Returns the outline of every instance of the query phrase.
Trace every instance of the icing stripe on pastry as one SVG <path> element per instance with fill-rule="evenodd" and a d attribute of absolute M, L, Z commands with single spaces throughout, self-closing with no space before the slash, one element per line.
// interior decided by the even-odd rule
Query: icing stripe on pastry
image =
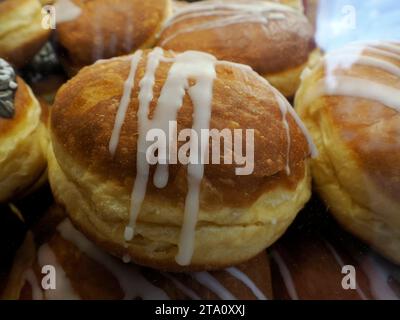
<path fill-rule="evenodd" d="M 111 256 L 103 252 L 87 239 L 86 237 L 73 227 L 70 221 L 66 218 L 57 228 L 63 238 L 71 242 L 85 254 L 105 267 L 113 274 L 118 281 L 123 292 L 124 292 L 124 300 L 131 300 L 140 297 L 145 299 L 162 300 L 168 300 L 169 298 L 166 293 L 146 280 L 140 273 L 138 269 L 133 265 L 129 265 L 123 264 Z"/>
<path fill-rule="evenodd" d="M 72 286 L 71 283 L 61 265 L 59 264 L 55 255 L 48 244 L 43 244 L 38 251 L 38 262 L 41 267 L 48 265 L 53 266 L 56 270 L 56 288 L 47 290 L 44 291 L 45 298 L 48 300 L 57 300 L 61 299 L 68 300 L 80 300 L 79 296 L 77 295 Z"/>
<path fill-rule="evenodd" d="M 380 83 L 374 80 L 364 79 L 355 76 L 337 75 L 333 72 L 338 69 L 348 69 L 355 65 L 360 65 L 372 67 L 385 71 L 398 78 L 400 77 L 400 67 L 392 62 L 382 59 L 385 57 L 400 60 L 400 46 L 388 43 L 373 42 L 364 44 L 359 43 L 350 45 L 342 50 L 339 50 L 329 54 L 320 62 L 325 64 L 326 75 L 324 79 L 320 80 L 313 90 L 307 92 L 305 99 L 307 104 L 324 95 L 338 95 L 362 98 L 376 101 L 383 104 L 388 107 L 400 113 L 400 89 Z M 368 56 L 362 54 L 368 52 L 376 54 L 380 54 L 380 56 Z"/>

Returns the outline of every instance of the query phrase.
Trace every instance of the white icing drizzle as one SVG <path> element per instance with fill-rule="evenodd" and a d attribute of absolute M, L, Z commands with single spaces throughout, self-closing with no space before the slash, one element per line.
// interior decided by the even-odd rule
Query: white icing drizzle
<path fill-rule="evenodd" d="M 69 241 L 94 260 L 101 264 L 111 272 L 119 282 L 120 286 L 124 293 L 124 300 L 130 300 L 139 297 L 146 299 L 165 300 L 169 299 L 166 293 L 146 280 L 137 267 L 133 265 L 127 265 L 122 263 L 116 259 L 102 251 L 89 241 L 86 237 L 73 227 L 70 221 L 66 218 L 57 228 L 63 238 Z"/>
<path fill-rule="evenodd" d="M 207 272 L 195 272 L 197 273 L 192 273 L 191 276 L 195 279 L 201 284 L 217 295 L 217 296 L 223 300 L 237 300 L 235 296 L 228 290 L 214 277 L 209 273 Z"/>
<path fill-rule="evenodd" d="M 56 11 L 56 21 L 57 23 L 61 23 L 75 20 L 76 19 L 80 16 L 82 12 L 81 8 L 74 3 L 70 0 L 57 0 L 57 1 L 54 6 Z"/>
<path fill-rule="evenodd" d="M 216 76 L 215 67 L 216 59 L 211 55 L 199 52 L 189 51 L 177 55 L 171 59 L 163 58 L 163 50 L 157 47 L 149 54 L 147 63 L 146 72 L 140 83 L 138 118 L 139 135 L 137 153 L 137 173 L 131 197 L 130 219 L 124 234 L 125 240 L 129 242 L 134 236 L 136 223 L 146 191 L 150 167 L 146 158 L 148 144 L 146 140 L 146 133 L 153 128 L 168 132 L 170 121 L 176 120 L 177 114 L 183 103 L 184 96 L 187 91 L 193 103 L 194 109 L 192 129 L 199 134 L 201 129 L 208 129 L 211 116 L 211 109 L 213 82 Z M 194 249 L 194 238 L 199 208 L 199 200 L 200 186 L 204 171 L 203 161 L 199 161 L 198 156 L 204 154 L 204 150 L 196 150 L 194 141 L 192 141 L 190 154 L 191 162 L 188 166 L 188 193 L 186 199 L 184 216 L 178 254 L 176 258 L 177 263 L 184 265 L 189 265 Z M 155 81 L 155 72 L 161 60 L 173 62 L 166 81 L 163 87 L 152 120 L 148 118 L 150 102 L 153 98 L 153 88 Z M 130 95 L 124 94 L 131 91 L 134 84 L 132 78 L 127 80 L 122 101 L 126 98 L 128 102 L 120 104 L 121 108 L 121 116 L 116 118 L 115 127 L 110 144 L 110 152 L 115 152 L 119 137 L 119 130 L 122 126 L 126 111 L 125 105 L 129 104 Z M 168 159 L 159 159 L 153 183 L 160 188 L 165 187 L 168 181 Z M 138 56 L 132 58 L 132 70 L 134 70 Z M 189 88 L 189 78 L 196 80 L 196 84 Z M 207 143 L 202 143 L 200 147 L 208 148 Z"/>
<path fill-rule="evenodd" d="M 276 3 L 263 2 L 261 3 L 226 3 L 210 2 L 191 5 L 177 11 L 175 15 L 165 24 L 163 30 L 181 21 L 193 18 L 211 16 L 217 16 L 218 18 L 202 23 L 178 30 L 166 38 L 161 43 L 161 47 L 178 36 L 183 34 L 205 30 L 209 29 L 220 28 L 235 24 L 246 23 L 260 23 L 265 31 L 265 25 L 268 25 L 268 19 L 276 19 L 280 20 L 285 18 L 284 12 L 296 12 L 290 7 Z"/>
<path fill-rule="evenodd" d="M 400 112 L 400 89 L 371 80 L 359 78 L 354 76 L 336 75 L 334 70 L 341 69 L 348 69 L 355 64 L 368 66 L 383 70 L 398 78 L 400 77 L 400 67 L 392 62 L 383 59 L 384 57 L 393 59 L 400 60 L 400 47 L 389 43 L 373 42 L 371 43 L 354 43 L 342 49 L 328 54 L 321 62 L 325 64 L 326 75 L 324 79 L 319 81 L 315 87 L 307 92 L 305 96 L 305 102 L 309 104 L 316 99 L 324 95 L 334 95 L 355 97 L 367 99 L 379 102 L 390 108 Z M 380 56 L 362 55 L 369 52 Z"/>
<path fill-rule="evenodd" d="M 171 71 L 176 65 L 178 69 L 185 70 L 186 77 L 192 77 L 196 79 L 196 84 L 188 89 L 188 93 L 193 103 L 193 123 L 192 128 L 201 138 L 201 129 L 209 129 L 211 114 L 211 108 L 213 96 L 213 83 L 216 76 L 215 64 L 216 60 L 213 56 L 204 53 L 187 51 L 188 52 L 181 54 L 182 65 L 179 67 L 179 56 L 177 56 L 177 62 L 172 66 Z M 185 201 L 185 208 L 183 224 L 180 239 L 178 255 L 176 257 L 176 263 L 183 265 L 189 265 L 194 251 L 195 231 L 197 222 L 199 207 L 199 199 L 201 182 L 204 174 L 204 168 L 203 159 L 200 158 L 208 148 L 208 140 L 204 143 L 197 144 L 196 139 L 190 139 L 190 162 L 188 165 L 188 173 L 187 177 L 188 187 L 188 192 Z"/>
<path fill-rule="evenodd" d="M 193 300 L 201 300 L 201 297 L 190 288 L 186 286 L 180 281 L 175 277 L 173 275 L 166 273 L 162 273 L 164 274 L 162 275 L 174 283 L 173 284 L 187 296 Z"/>
<path fill-rule="evenodd" d="M 114 155 L 116 150 L 118 146 L 121 129 L 124 122 L 127 110 L 130 102 L 132 89 L 134 85 L 136 71 L 142 56 L 142 51 L 138 50 L 133 56 L 132 54 L 130 71 L 127 79 L 124 84 L 124 88 L 122 97 L 120 101 L 116 117 L 114 126 L 109 144 L 109 150 L 112 155 Z"/>
<path fill-rule="evenodd" d="M 41 268 L 45 265 L 49 265 L 53 266 L 56 270 L 56 289 L 48 289 L 44 291 L 45 298 L 48 300 L 61 300 L 59 299 L 68 300 L 78 300 L 80 299 L 74 290 L 65 272 L 60 264 L 59 264 L 55 255 L 48 244 L 43 244 L 38 251 L 38 262 Z"/>
<path fill-rule="evenodd" d="M 299 299 L 294 283 L 288 267 L 281 256 L 276 250 L 273 250 L 270 252 L 271 256 L 278 266 L 280 273 L 281 274 L 286 287 L 289 295 L 292 300 L 299 300 Z"/>
<path fill-rule="evenodd" d="M 282 116 L 282 121 L 285 129 L 287 141 L 286 162 L 285 168 L 287 176 L 288 175 L 289 176 L 291 172 L 290 165 L 290 157 L 291 143 L 290 128 L 288 123 L 287 118 L 288 107 L 286 101 L 280 95 L 276 95 L 276 97 Z"/>
<path fill-rule="evenodd" d="M 35 300 L 43 300 L 43 293 L 41 288 L 38 282 L 36 275 L 32 269 L 29 269 L 24 272 L 23 277 L 22 276 L 23 281 L 27 281 L 30 285 L 32 289 L 32 299 Z"/>
<path fill-rule="evenodd" d="M 333 246 L 332 244 L 325 240 L 325 242 L 324 240 L 326 246 L 329 250 L 335 259 L 338 264 L 341 268 L 346 265 L 340 255 L 337 251 Z M 362 300 L 368 300 L 368 297 L 360 287 L 356 281 L 356 290 Z"/>
<path fill-rule="evenodd" d="M 362 50 L 367 53 L 371 53 L 394 59 L 399 60 L 400 60 L 400 55 L 384 49 L 382 48 L 376 47 L 366 44 L 351 44 L 340 51 L 341 52 L 345 52 L 354 53 L 355 50 L 358 50 L 358 54 Z M 335 52 L 339 52 L 339 51 L 335 51 Z"/>
<path fill-rule="evenodd" d="M 370 288 L 374 298 L 378 300 L 398 300 L 399 298 L 395 291 L 390 287 L 389 282 L 391 270 L 391 266 L 388 262 L 374 254 L 367 254 L 364 258 L 359 258 L 359 262 L 363 270 L 367 276 L 369 280 L 370 284 Z"/>
<path fill-rule="evenodd" d="M 257 298 L 259 300 L 268 300 L 267 298 L 262 292 L 248 276 L 240 270 L 234 267 L 230 267 L 232 268 L 227 268 L 226 271 L 244 284 L 250 289 Z"/>
<path fill-rule="evenodd" d="M 400 67 L 399 67 L 393 63 L 387 61 L 377 57 L 367 56 L 363 56 L 359 54 L 348 52 L 337 52 L 326 55 L 326 61 L 332 71 L 330 64 L 332 64 L 336 66 L 340 66 L 344 65 L 350 61 L 350 65 L 357 64 L 374 67 L 381 69 L 400 77 Z"/>
<path fill-rule="evenodd" d="M 326 94 L 331 95 L 347 96 L 352 97 L 357 97 L 376 101 L 383 104 L 388 107 L 397 111 L 400 112 L 400 90 L 383 84 L 378 83 L 372 80 L 362 79 L 354 77 L 344 76 L 335 76 L 336 82 L 336 86 L 327 86 L 325 81 L 321 80 L 313 90 L 308 91 L 305 100 L 309 103 Z"/>
<path fill-rule="evenodd" d="M 371 45 L 378 46 L 378 47 L 387 51 L 391 51 L 396 53 L 400 55 L 400 45 L 399 45 L 395 43 L 385 42 L 379 41 L 378 41 L 371 42 Z"/>

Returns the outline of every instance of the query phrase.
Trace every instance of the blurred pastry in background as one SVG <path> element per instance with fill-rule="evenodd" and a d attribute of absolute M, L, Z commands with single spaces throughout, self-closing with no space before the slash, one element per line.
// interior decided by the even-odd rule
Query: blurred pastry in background
<path fill-rule="evenodd" d="M 15 72 L 9 63 L 0 58 L 0 202 L 5 202 L 25 192 L 29 189 L 45 174 L 47 165 L 44 148 L 47 144 L 47 133 L 46 124 L 47 120 L 41 106 L 28 86 L 20 77 L 16 76 Z"/>
<path fill-rule="evenodd" d="M 267 1 L 273 2 L 277 2 L 282 4 L 287 5 L 291 7 L 300 11 L 300 12 L 304 12 L 304 7 L 303 0 L 267 0 L 260 0 L 262 1 L 269 2 Z"/>
<path fill-rule="evenodd" d="M 56 93 L 62 84 L 66 82 L 68 78 L 64 71 L 52 44 L 49 40 L 42 48 L 24 68 L 19 71 L 28 83 L 39 100 L 44 101 L 51 105 L 53 102 Z"/>
<path fill-rule="evenodd" d="M 54 207 L 34 229 L 33 233 L 29 232 L 14 261 L 13 267 L 1 299 L 42 300 L 61 299 L 65 300 L 76 299 L 90 300 L 95 299 L 123 299 L 127 300 L 138 299 L 219 299 L 224 300 L 237 299 L 252 300 L 257 299 L 261 300 L 272 299 L 272 293 L 270 273 L 268 258 L 265 252 L 245 263 L 222 271 L 176 274 L 156 271 L 130 264 L 128 260 L 122 261 L 108 255 L 92 243 L 81 233 L 72 226 L 71 222 L 62 215 L 62 209 Z M 51 265 L 55 267 L 56 281 L 56 290 L 43 290 L 42 280 L 45 275 L 41 272 L 44 265 Z"/>
<path fill-rule="evenodd" d="M 319 4 L 319 0 L 304 0 L 304 11 L 311 24 L 316 28 L 317 22 L 318 10 Z"/>
<path fill-rule="evenodd" d="M 53 193 L 57 201 L 65 207 L 74 225 L 99 246 L 119 257 L 128 255 L 135 263 L 170 271 L 219 269 L 243 262 L 257 255 L 281 236 L 310 197 L 310 181 L 307 166 L 312 144 L 303 125 L 286 99 L 263 78 L 247 66 L 219 60 L 206 53 L 192 51 L 177 53 L 157 48 L 153 50 L 138 51 L 133 55 L 102 61 L 84 69 L 59 90 L 51 114 L 51 131 L 52 149 L 49 155 L 49 175 Z M 239 166 L 234 162 L 204 164 L 203 159 L 188 167 L 184 162 L 169 160 L 163 164 L 150 165 L 146 156 L 149 145 L 146 136 L 153 129 L 163 130 L 168 136 L 173 132 L 168 126 L 175 121 L 179 134 L 188 130 L 210 130 L 233 133 L 236 128 L 242 130 L 246 153 L 250 155 L 252 146 L 250 132 L 254 132 L 254 158 Z M 242 154 L 241 150 L 227 144 L 227 154 Z M 210 151 L 209 155 L 215 157 L 215 145 L 211 143 L 202 152 Z M 248 165 L 254 167 L 247 173 L 238 173 Z M 177 140 L 177 150 L 188 144 Z M 148 119 L 149 114 L 155 116 L 154 120 Z"/>
<path fill-rule="evenodd" d="M 311 132 L 318 147 L 319 155 L 312 163 L 312 171 L 317 189 L 331 211 L 342 226 L 362 239 L 394 262 L 400 263 L 400 101 L 400 47 L 399 43 L 383 42 L 372 42 L 368 43 L 353 43 L 341 49 L 330 52 L 310 70 L 304 71 L 302 84 L 296 96 L 296 109 Z"/>
<path fill-rule="evenodd" d="M 183 9 L 176 11 L 173 17 L 167 22 L 159 36 L 158 46 L 176 51 L 197 50 L 207 52 L 214 55 L 219 59 L 231 61 L 248 65 L 265 78 L 282 93 L 287 97 L 293 97 L 300 81 L 300 75 L 307 63 L 310 55 L 315 49 L 313 28 L 303 13 L 288 6 L 277 3 L 261 1 L 248 1 L 232 0 L 230 1 L 203 1 L 187 5 Z"/>
<path fill-rule="evenodd" d="M 49 38 L 51 30 L 42 27 L 42 4 L 37 0 L 5 0 L 0 2 L 0 57 L 6 60 L 16 67 L 19 68 L 27 64 L 40 49 Z"/>
<path fill-rule="evenodd" d="M 89 65 L 100 59 L 104 59 L 127 54 L 141 48 L 148 48 L 154 45 L 156 35 L 172 11 L 171 0 L 95 0 L 91 1 L 75 0 L 59 0 L 56 4 L 57 20 L 56 37 L 61 60 L 68 74 L 73 75 L 84 66 Z"/>

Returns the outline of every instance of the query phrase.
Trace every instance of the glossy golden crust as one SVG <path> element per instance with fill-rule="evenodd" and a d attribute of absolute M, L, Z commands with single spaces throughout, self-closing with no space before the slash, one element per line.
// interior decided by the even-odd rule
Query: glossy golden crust
<path fill-rule="evenodd" d="M 21 67 L 30 61 L 30 60 L 39 50 L 49 38 L 51 30 L 44 29 L 41 24 L 42 18 L 41 10 L 42 8 L 41 3 L 37 0 L 5 0 L 0 3 L 0 57 L 5 59 L 17 67 Z"/>
<path fill-rule="evenodd" d="M 141 60 L 137 72 L 131 101 L 121 133 L 119 146 L 114 157 L 109 153 L 108 148 L 116 113 L 122 94 L 124 82 L 128 75 L 130 62 L 129 56 L 119 59 L 115 59 L 86 68 L 61 88 L 57 95 L 52 111 L 51 122 L 55 153 L 65 152 L 81 165 L 107 180 L 113 181 L 129 189 L 136 174 L 137 118 L 139 81 L 143 77 L 146 59 Z M 217 69 L 218 76 L 214 84 L 211 125 L 209 129 L 255 129 L 255 167 L 252 176 L 235 176 L 236 165 L 205 165 L 205 179 L 215 188 L 222 191 L 226 189 L 235 192 L 242 190 L 250 191 L 249 202 L 253 202 L 268 184 L 276 180 L 285 181 L 284 174 L 287 152 L 287 140 L 281 113 L 272 90 L 259 80 L 255 74 L 235 67 L 218 64 Z M 292 118 L 288 116 L 291 134 L 290 166 L 294 168 L 308 156 L 309 152 L 305 137 Z M 165 189 L 172 190 L 170 196 L 176 194 L 181 196 L 186 193 L 184 175 L 186 171 L 180 164 L 171 166 L 171 184 Z M 187 95 L 178 114 L 178 132 L 185 128 L 192 128 L 192 104 Z M 154 100 L 150 108 L 152 114 L 169 70 L 171 63 L 161 63 L 156 75 L 157 80 L 154 89 Z M 241 192 L 239 201 L 246 203 L 246 194 Z M 289 177 L 289 184 L 295 185 L 299 179 Z M 237 201 L 230 196 L 222 202 Z M 158 195 L 160 190 L 153 189 Z"/>
<path fill-rule="evenodd" d="M 400 191 L 400 154 L 399 141 L 400 115 L 398 111 L 377 101 L 349 96 L 337 96 L 323 95 L 313 100 L 313 93 L 321 87 L 321 79 L 327 82 L 325 64 L 318 64 L 304 80 L 296 98 L 296 108 L 305 122 L 314 138 L 320 152 L 319 158 L 313 161 L 312 170 L 318 189 L 341 224 L 396 262 L 400 264 L 400 205 L 398 198 Z M 400 78 L 380 68 L 356 63 L 348 68 L 339 68 L 334 71 L 334 76 L 350 76 L 356 78 L 369 80 L 395 88 L 400 89 Z M 400 67 L 400 60 L 364 50 L 363 57 L 375 57 Z M 375 89 L 365 87 L 366 91 Z"/>
<path fill-rule="evenodd" d="M 151 47 L 155 41 L 155 36 L 172 11 L 170 0 L 96 0 L 92 1 L 72 0 L 75 4 L 81 8 L 81 13 L 76 19 L 60 23 L 57 27 L 57 36 L 61 49 L 61 55 L 69 73 L 74 74 L 85 65 L 89 65 L 99 59 L 114 57 L 129 53 L 141 48 Z"/>
<path fill-rule="evenodd" d="M 269 19 L 267 24 L 245 22 L 218 27 L 208 28 L 204 30 L 198 30 L 182 33 L 183 29 L 196 27 L 204 23 L 216 21 L 227 17 L 226 12 L 222 15 L 209 14 L 182 19 L 185 15 L 176 14 L 175 18 L 176 22 L 165 28 L 161 34 L 158 44 L 164 48 L 177 51 L 196 50 L 208 52 L 214 55 L 219 59 L 237 62 L 251 66 L 255 71 L 264 76 L 293 69 L 302 65 L 307 62 L 309 55 L 315 47 L 313 39 L 313 29 L 303 14 L 295 10 L 276 11 L 283 16 L 278 19 Z M 226 1 L 223 3 L 240 3 L 240 1 Z M 254 2 L 244 1 L 245 4 L 254 4 Z M 205 1 L 206 5 L 214 2 Z M 212 14 L 213 9 L 207 9 Z"/>

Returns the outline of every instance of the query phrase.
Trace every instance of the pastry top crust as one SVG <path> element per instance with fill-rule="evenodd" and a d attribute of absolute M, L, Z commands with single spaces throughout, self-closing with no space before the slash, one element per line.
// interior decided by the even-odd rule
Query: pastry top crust
<path fill-rule="evenodd" d="M 304 15 L 300 12 L 287 6 L 276 3 L 233 0 L 221 2 L 217 1 L 204 1 L 186 6 L 180 11 L 178 10 L 161 33 L 158 43 L 163 48 L 178 51 L 195 50 L 207 52 L 214 55 L 219 59 L 237 62 L 251 66 L 254 70 L 263 76 L 295 68 L 307 62 L 309 55 L 315 48 L 313 37 L 314 30 Z M 265 12 L 261 11 L 265 7 Z"/>
<path fill-rule="evenodd" d="M 228 63 L 216 62 L 217 77 L 214 81 L 210 129 L 254 129 L 254 142 L 255 148 L 254 173 L 248 176 L 237 176 L 235 172 L 236 164 L 206 164 L 203 182 L 211 194 L 210 201 L 226 201 L 234 204 L 252 202 L 268 188 L 280 185 L 293 189 L 304 176 L 304 161 L 309 155 L 308 143 L 302 131 L 289 113 L 286 117 L 290 130 L 290 152 L 288 153 L 288 139 L 275 91 L 268 83 L 249 68 Z M 130 65 L 130 56 L 116 58 L 92 65 L 81 70 L 78 75 L 65 84 L 59 91 L 52 109 L 50 122 L 54 151 L 60 165 L 65 170 L 73 170 L 62 165 L 63 161 L 70 157 L 74 163 L 105 179 L 113 181 L 130 191 L 136 174 L 136 158 L 138 135 L 138 123 L 137 114 L 139 102 L 139 82 L 143 77 L 149 51 L 144 51 L 136 72 L 134 86 L 124 123 L 120 134 L 119 145 L 113 158 L 109 151 L 109 143 L 113 129 L 116 113 L 123 93 L 124 83 L 128 76 Z M 149 186 L 148 193 L 160 195 L 165 193 L 168 198 L 180 198 L 183 202 L 186 192 L 186 167 L 180 164 L 171 164 L 169 185 L 162 190 Z M 163 60 L 155 73 L 154 97 L 150 107 L 151 118 L 172 63 Z M 178 133 L 183 129 L 192 127 L 193 104 L 187 94 L 177 115 Z M 293 173 L 287 177 L 285 170 L 288 155 L 289 163 Z M 164 52 L 165 57 L 171 57 L 172 52 Z M 150 173 L 152 178 L 154 167 Z"/>

